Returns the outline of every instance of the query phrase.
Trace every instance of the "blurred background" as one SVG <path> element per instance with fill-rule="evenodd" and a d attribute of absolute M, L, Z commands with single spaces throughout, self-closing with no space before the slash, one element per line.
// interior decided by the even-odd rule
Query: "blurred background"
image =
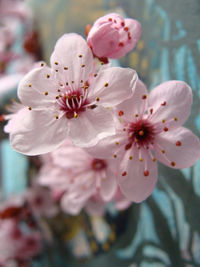
<path fill-rule="evenodd" d="M 142 26 L 142 36 L 135 49 L 120 60 L 114 63 L 126 67 L 134 68 L 150 90 L 160 83 L 169 80 L 181 80 L 187 82 L 193 90 L 193 104 L 190 117 L 186 124 L 196 135 L 200 137 L 200 27 L 200 0 L 100 0 L 26 0 L 27 8 L 23 19 L 19 18 L 13 24 L 16 33 L 14 42 L 7 45 L 12 46 L 13 53 L 10 61 L 0 57 L 0 110 L 2 115 L 5 111 L 5 106 L 10 103 L 11 98 L 16 98 L 16 88 L 19 80 L 34 62 L 44 59 L 49 65 L 49 59 L 57 39 L 64 33 L 75 32 L 84 36 L 84 29 L 87 24 L 92 24 L 99 17 L 111 12 L 116 12 L 125 17 L 130 17 L 139 21 Z M 42 256 L 34 262 L 34 266 L 68 266 L 72 266 L 155 267 L 187 267 L 200 266 L 200 160 L 192 168 L 180 170 L 173 170 L 164 166 L 159 166 L 159 181 L 153 195 L 141 204 L 134 204 L 126 211 L 117 213 L 111 208 L 103 218 L 92 218 L 82 214 L 77 217 L 62 217 L 63 215 L 48 223 L 54 231 L 52 235 L 53 243 L 50 249 L 44 249 Z M 37 167 L 37 159 L 26 157 L 15 152 L 9 146 L 8 136 L 3 131 L 3 123 L 2 121 L 0 150 L 1 190 L 2 199 L 24 191 Z M 3 34 L 0 34 L 1 38 L 5 38 Z M 12 4 L 16 1 L 7 1 Z M 12 75 L 12 80 L 8 75 Z M 57 233 L 61 234 L 56 237 Z"/>

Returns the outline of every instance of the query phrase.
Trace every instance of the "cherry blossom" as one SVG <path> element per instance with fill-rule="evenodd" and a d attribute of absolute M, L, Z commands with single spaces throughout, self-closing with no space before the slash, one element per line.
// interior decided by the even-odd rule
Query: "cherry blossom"
<path fill-rule="evenodd" d="M 163 83 L 155 88 L 148 94 L 145 85 L 138 81 L 133 97 L 117 106 L 117 114 L 119 121 L 116 135 L 106 138 L 99 142 L 97 146 L 87 149 L 87 151 L 98 157 L 108 157 L 112 152 L 112 157 L 119 161 L 118 182 L 122 192 L 127 198 L 135 202 L 140 202 L 147 198 L 152 193 L 157 181 L 157 160 L 172 168 L 186 168 L 192 166 L 198 159 L 200 155 L 200 143 L 198 138 L 189 130 L 182 126 L 189 116 L 192 102 L 192 95 L 191 88 L 185 82 L 179 81 L 169 81 Z"/>
<path fill-rule="evenodd" d="M 138 41 L 140 37 L 141 33 L 141 26 L 139 22 L 133 19 L 124 19 L 118 14 L 114 13 L 110 13 L 96 20 L 96 21 L 90 30 L 88 34 L 87 40 L 88 44 L 92 49 L 95 56 L 101 59 L 112 58 L 117 59 L 122 57 L 133 49 Z"/>
<path fill-rule="evenodd" d="M 10 139 L 12 147 L 17 151 L 29 155 L 33 155 L 46 153 L 55 149 L 69 137 L 76 144 L 82 146 L 94 145 L 100 139 L 114 133 L 114 124 L 112 112 L 112 108 L 132 95 L 137 76 L 134 70 L 117 67 L 107 68 L 94 73 L 94 62 L 92 53 L 85 40 L 80 36 L 76 34 L 64 34 L 57 42 L 53 53 L 51 57 L 51 68 L 47 67 L 43 64 L 38 68 L 33 70 L 26 75 L 19 85 L 18 92 L 18 96 L 22 104 L 28 108 L 21 121 L 20 127 L 10 134 Z"/>
<path fill-rule="evenodd" d="M 116 174 L 116 164 L 114 160 L 106 160 L 93 158 L 82 149 L 71 144 L 71 142 L 67 140 L 61 147 L 47 155 L 47 159 L 40 171 L 38 178 L 38 182 L 43 185 L 48 186 L 54 191 L 63 191 L 61 199 L 61 206 L 64 211 L 71 214 L 78 214 L 83 207 L 85 206 L 88 199 L 95 195 L 98 195 L 101 202 L 106 202 L 112 200 L 115 195 L 117 189 Z"/>

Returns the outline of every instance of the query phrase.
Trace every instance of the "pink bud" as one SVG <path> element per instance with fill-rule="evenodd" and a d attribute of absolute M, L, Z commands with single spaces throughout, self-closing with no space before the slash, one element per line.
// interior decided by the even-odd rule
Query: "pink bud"
<path fill-rule="evenodd" d="M 98 57 L 99 59 L 104 58 L 112 58 L 116 59 L 120 58 L 124 56 L 134 48 L 140 37 L 141 33 L 141 26 L 139 22 L 133 19 L 123 19 L 119 14 L 113 13 L 109 14 L 99 18 L 93 25 L 88 35 L 87 40 L 88 44 L 91 48 L 93 52 L 94 56 Z"/>

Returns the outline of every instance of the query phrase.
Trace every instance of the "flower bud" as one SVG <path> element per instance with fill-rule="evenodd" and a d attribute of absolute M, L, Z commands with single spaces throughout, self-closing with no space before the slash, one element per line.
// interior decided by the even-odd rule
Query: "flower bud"
<path fill-rule="evenodd" d="M 133 19 L 126 19 L 122 18 L 119 14 L 111 13 L 102 17 L 101 17 L 95 22 L 91 28 L 87 37 L 87 41 L 93 52 L 94 56 L 100 59 L 111 58 L 116 59 L 120 58 L 124 56 L 134 48 L 140 37 L 141 33 L 141 26 L 139 22 Z"/>

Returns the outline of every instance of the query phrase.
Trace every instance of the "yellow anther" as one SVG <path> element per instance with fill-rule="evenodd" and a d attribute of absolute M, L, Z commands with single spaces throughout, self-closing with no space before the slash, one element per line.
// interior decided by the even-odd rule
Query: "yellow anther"
<path fill-rule="evenodd" d="M 134 158 L 131 156 L 130 155 L 129 160 L 132 160 Z"/>
<path fill-rule="evenodd" d="M 164 119 L 163 118 L 162 123 L 165 123 L 167 121 Z"/>
<path fill-rule="evenodd" d="M 135 114 L 136 119 L 138 116 L 139 118 L 139 114 Z"/>
<path fill-rule="evenodd" d="M 33 109 L 29 106 L 28 109 L 31 110 Z"/>
<path fill-rule="evenodd" d="M 165 150 L 164 149 L 160 151 L 163 152 L 161 153 L 165 154 Z"/>
<path fill-rule="evenodd" d="M 60 117 L 57 115 L 54 117 L 57 119 Z"/>
<path fill-rule="evenodd" d="M 117 158 L 117 155 L 115 154 L 112 156 L 115 158 Z"/>
<path fill-rule="evenodd" d="M 48 74 L 45 76 L 48 78 L 50 78 L 50 75 Z"/>
<path fill-rule="evenodd" d="M 48 94 L 47 90 L 44 94 L 45 95 L 47 96 Z"/>
<path fill-rule="evenodd" d="M 80 54 L 79 53 L 78 57 L 82 58 L 82 55 Z"/>
<path fill-rule="evenodd" d="M 55 65 L 58 65 L 58 62 L 55 62 Z"/>
<path fill-rule="evenodd" d="M 176 117 L 174 117 L 174 121 L 178 121 L 178 118 Z"/>
<path fill-rule="evenodd" d="M 151 160 L 154 162 L 156 162 L 156 158 L 155 157 Z"/>
<path fill-rule="evenodd" d="M 75 111 L 74 114 L 74 118 L 78 118 L 78 115 Z"/>
<path fill-rule="evenodd" d="M 33 84 L 28 84 L 28 87 L 31 87 L 32 85 Z"/>
<path fill-rule="evenodd" d="M 82 64 L 81 67 L 85 67 L 85 64 Z"/>
<path fill-rule="evenodd" d="M 97 77 L 97 74 L 94 74 L 94 77 Z"/>
<path fill-rule="evenodd" d="M 101 99 L 98 97 L 96 97 L 96 101 L 99 101 Z"/>
<path fill-rule="evenodd" d="M 68 67 L 64 67 L 64 70 L 68 70 Z"/>
<path fill-rule="evenodd" d="M 143 162 L 143 158 L 139 158 L 139 161 L 142 162 Z"/>
<path fill-rule="evenodd" d="M 108 83 L 106 83 L 105 82 L 104 87 L 108 87 Z"/>
<path fill-rule="evenodd" d="M 116 141 L 115 144 L 118 145 L 119 145 L 119 142 Z"/>

